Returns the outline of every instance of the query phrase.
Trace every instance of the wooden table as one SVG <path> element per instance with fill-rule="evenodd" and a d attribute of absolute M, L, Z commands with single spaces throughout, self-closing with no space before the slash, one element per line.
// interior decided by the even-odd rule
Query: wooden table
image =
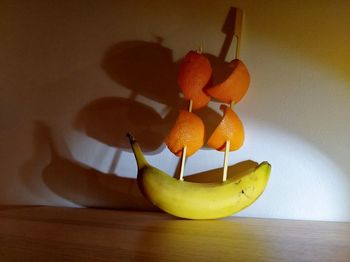
<path fill-rule="evenodd" d="M 257 219 L 233 217 L 228 219 L 218 220 L 197 221 L 177 219 L 163 213 L 151 212 L 140 212 L 52 207 L 1 207 L 0 212 L 0 261 L 192 261 L 344 261 L 350 261 L 350 223 L 339 223 L 283 220 Z"/>

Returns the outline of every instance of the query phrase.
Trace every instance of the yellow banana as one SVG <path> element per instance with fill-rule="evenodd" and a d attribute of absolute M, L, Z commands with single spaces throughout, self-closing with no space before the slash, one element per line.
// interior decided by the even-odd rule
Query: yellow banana
<path fill-rule="evenodd" d="M 252 204 L 263 192 L 267 184 L 269 178 L 271 167 L 268 162 L 263 162 L 255 168 L 247 173 L 230 178 L 224 182 L 216 183 L 197 183 L 178 180 L 172 177 L 160 170 L 148 164 L 143 154 L 139 145 L 129 133 L 128 136 L 137 162 L 138 168 L 137 180 L 140 189 L 144 196 L 156 206 L 166 212 L 178 217 L 190 219 L 212 219 L 226 217 L 238 212 Z"/>

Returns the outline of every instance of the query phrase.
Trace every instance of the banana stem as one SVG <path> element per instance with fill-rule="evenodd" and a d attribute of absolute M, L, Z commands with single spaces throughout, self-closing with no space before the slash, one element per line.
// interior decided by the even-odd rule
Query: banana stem
<path fill-rule="evenodd" d="M 130 144 L 134 153 L 134 154 L 137 164 L 139 170 L 148 165 L 148 163 L 144 156 L 142 151 L 139 145 L 134 137 L 129 133 L 128 132 L 127 136 L 129 139 Z"/>

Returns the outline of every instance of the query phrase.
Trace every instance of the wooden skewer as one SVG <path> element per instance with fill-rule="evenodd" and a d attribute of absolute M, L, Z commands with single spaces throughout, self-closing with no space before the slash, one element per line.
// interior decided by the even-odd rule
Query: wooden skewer
<path fill-rule="evenodd" d="M 236 8 L 235 11 L 235 18 L 234 35 L 236 38 L 236 43 L 235 58 L 238 59 L 239 57 L 240 47 L 240 43 L 242 31 L 243 15 L 243 11 L 240 9 Z"/>
<path fill-rule="evenodd" d="M 189 100 L 189 104 L 188 109 L 189 112 L 192 112 L 193 102 L 192 100 Z"/>
<path fill-rule="evenodd" d="M 184 168 L 186 159 L 187 147 L 186 145 L 185 145 L 182 151 L 181 164 L 180 171 L 180 175 L 179 180 L 182 180 L 183 181 Z"/>
<path fill-rule="evenodd" d="M 201 43 L 197 49 L 198 50 L 196 50 L 198 54 L 202 54 L 203 52 L 203 44 Z"/>
<path fill-rule="evenodd" d="M 230 142 L 228 139 L 226 142 L 225 152 L 224 159 L 223 176 L 223 181 L 224 183 L 227 179 L 228 162 L 229 154 Z"/>
<path fill-rule="evenodd" d="M 234 22 L 234 29 L 233 34 L 236 38 L 236 43 L 235 58 L 238 59 L 239 55 L 242 26 L 243 16 L 242 10 L 238 9 L 239 8 L 235 8 L 231 10 L 233 10 Z M 229 156 L 230 142 L 231 141 L 227 140 L 225 146 L 224 162 L 223 171 L 223 181 L 224 183 L 227 179 L 228 162 Z M 231 109 L 233 109 L 235 102 L 233 101 L 232 100 L 230 105 Z"/>
<path fill-rule="evenodd" d="M 182 180 L 183 181 L 184 168 L 185 166 L 187 150 L 187 146 L 185 145 L 182 151 L 181 164 L 180 169 L 180 173 L 179 180 Z M 189 100 L 189 104 L 188 109 L 189 112 L 192 112 L 193 101 L 191 100 Z"/>
<path fill-rule="evenodd" d="M 228 140 L 226 140 L 225 149 L 224 159 L 223 176 L 223 181 L 224 183 L 227 179 L 228 162 L 229 157 L 230 141 Z M 231 108 L 231 110 L 234 106 L 234 102 L 231 102 L 230 106 Z"/>

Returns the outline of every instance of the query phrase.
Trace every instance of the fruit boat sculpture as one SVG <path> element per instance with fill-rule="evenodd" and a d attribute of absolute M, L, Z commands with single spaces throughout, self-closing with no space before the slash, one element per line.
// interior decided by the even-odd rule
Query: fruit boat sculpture
<path fill-rule="evenodd" d="M 241 60 L 235 59 L 230 63 L 231 73 L 225 80 L 218 84 L 210 87 L 209 85 L 212 73 L 212 69 L 209 61 L 202 52 L 190 51 L 184 58 L 181 64 L 178 77 L 178 82 L 185 99 L 189 101 L 188 110 L 180 110 L 178 117 L 173 127 L 167 136 L 165 142 L 171 152 L 182 158 L 179 179 L 174 178 L 149 164 L 146 160 L 138 143 L 132 135 L 128 135 L 138 166 L 137 180 L 140 189 L 144 196 L 156 206 L 168 213 L 178 217 L 190 219 L 213 219 L 226 217 L 236 213 L 247 207 L 257 200 L 259 196 L 263 193 L 269 179 L 271 168 L 269 162 L 264 162 L 242 174 L 235 175 L 227 180 L 227 166 L 228 152 L 238 150 L 244 143 L 244 127 L 239 117 L 232 109 L 234 105 L 240 101 L 245 94 L 249 86 L 250 78 L 248 70 Z M 208 146 L 219 151 L 225 151 L 223 174 L 222 182 L 212 183 L 199 183 L 184 181 L 183 176 L 185 159 L 193 154 L 204 145 L 204 124 L 200 117 L 191 111 L 207 106 L 212 97 L 217 100 L 230 105 L 220 105 L 224 115 L 219 124 L 207 141 Z"/>

